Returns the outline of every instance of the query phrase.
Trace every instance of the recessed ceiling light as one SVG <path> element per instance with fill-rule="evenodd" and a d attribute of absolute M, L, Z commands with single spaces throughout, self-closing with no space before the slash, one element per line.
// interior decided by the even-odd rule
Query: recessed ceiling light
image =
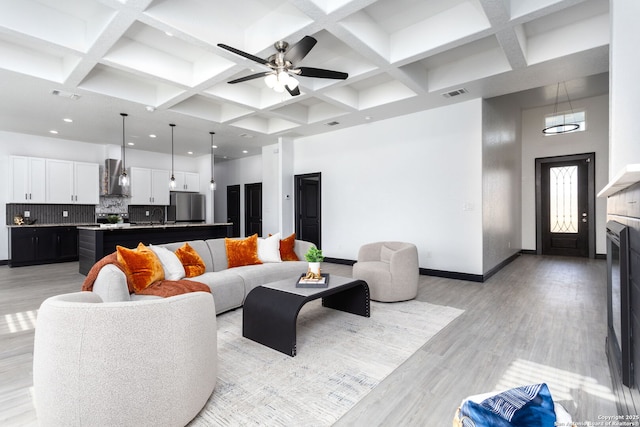
<path fill-rule="evenodd" d="M 249 152 L 246 150 L 241 151 L 245 154 L 246 154 Z"/>
<path fill-rule="evenodd" d="M 127 144 L 130 146 L 134 146 L 136 144 L 133 142 L 128 142 Z"/>
<path fill-rule="evenodd" d="M 191 155 L 194 153 L 192 151 L 188 151 L 187 154 Z"/>
<path fill-rule="evenodd" d="M 365 120 L 369 121 L 370 120 L 373 118 L 370 116 L 365 116 Z"/>
<path fill-rule="evenodd" d="M 172 35 L 174 34 L 168 31 L 165 31 L 165 34 L 170 37 L 174 36 Z"/>
<path fill-rule="evenodd" d="M 54 134 L 58 134 L 58 131 L 56 130 L 50 130 L 49 133 Z"/>
<path fill-rule="evenodd" d="M 212 145 L 212 149 L 213 147 L 214 149 L 219 147 L 216 145 Z"/>
<path fill-rule="evenodd" d="M 69 118 L 64 118 L 63 121 L 68 123 L 72 123 L 73 121 L 73 119 Z"/>
<path fill-rule="evenodd" d="M 158 137 L 154 134 L 150 134 L 149 137 L 151 138 L 155 138 Z"/>
<path fill-rule="evenodd" d="M 156 109 L 152 106 L 147 106 L 145 107 L 146 111 L 150 112 L 154 112 L 155 110 Z"/>

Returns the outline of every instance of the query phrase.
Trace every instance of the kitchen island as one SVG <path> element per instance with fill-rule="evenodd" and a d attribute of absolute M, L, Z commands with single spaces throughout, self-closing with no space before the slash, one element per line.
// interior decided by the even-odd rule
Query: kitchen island
<path fill-rule="evenodd" d="M 79 272 L 85 276 L 94 264 L 103 257 L 114 252 L 117 245 L 129 248 L 135 248 L 141 242 L 146 245 L 151 244 L 159 244 L 195 240 L 205 240 L 214 238 L 231 237 L 232 229 L 232 223 L 198 224 L 183 223 L 185 224 L 164 224 L 138 225 L 122 224 L 98 227 L 94 226 L 84 227 L 78 227 Z"/>

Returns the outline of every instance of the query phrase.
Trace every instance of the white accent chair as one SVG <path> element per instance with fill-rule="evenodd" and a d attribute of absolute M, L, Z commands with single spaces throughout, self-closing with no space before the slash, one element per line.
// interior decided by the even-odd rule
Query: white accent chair
<path fill-rule="evenodd" d="M 357 262 L 353 266 L 352 278 L 366 281 L 369 286 L 371 300 L 383 302 L 392 302 L 409 300 L 417 297 L 419 273 L 418 256 L 416 245 L 410 243 L 400 242 L 376 242 L 363 245 L 359 250 Z"/>
<path fill-rule="evenodd" d="M 168 298 L 126 302 L 103 303 L 100 297 L 92 292 L 78 292 L 51 297 L 43 302 L 38 313 L 34 344 L 33 374 L 35 408 L 41 426 L 183 426 L 195 417 L 207 402 L 215 387 L 217 376 L 217 333 L 215 304 L 211 294 L 203 292 L 189 293 Z"/>

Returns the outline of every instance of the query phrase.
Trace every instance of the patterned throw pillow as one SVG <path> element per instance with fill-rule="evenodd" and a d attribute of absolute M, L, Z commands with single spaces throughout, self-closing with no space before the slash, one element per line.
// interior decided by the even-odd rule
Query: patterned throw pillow
<path fill-rule="evenodd" d="M 541 383 L 514 388 L 497 394 L 484 400 L 480 404 L 469 400 L 465 401 L 461 408 L 461 414 L 464 418 L 462 424 L 464 426 L 472 425 L 465 417 L 471 418 L 475 427 L 529 427 L 533 426 L 546 427 L 553 427 L 556 422 L 556 418 L 553 401 L 549 389 L 545 383 Z"/>
<path fill-rule="evenodd" d="M 174 252 L 182 264 L 184 268 L 185 272 L 185 277 L 189 278 L 199 276 L 205 273 L 205 266 L 204 262 L 196 250 L 191 247 L 188 243 L 186 243 Z"/>
<path fill-rule="evenodd" d="M 127 278 L 127 282 L 131 283 L 134 292 L 142 291 L 155 282 L 164 279 L 164 271 L 158 258 L 152 250 L 146 247 L 143 243 L 140 243 L 136 249 L 131 249 L 121 246 L 116 246 L 117 256 L 118 262 L 124 267 Z"/>
<path fill-rule="evenodd" d="M 237 239 L 225 238 L 225 246 L 229 268 L 248 265 L 262 264 L 262 263 L 258 256 L 258 238 L 257 233 L 244 239 Z"/>

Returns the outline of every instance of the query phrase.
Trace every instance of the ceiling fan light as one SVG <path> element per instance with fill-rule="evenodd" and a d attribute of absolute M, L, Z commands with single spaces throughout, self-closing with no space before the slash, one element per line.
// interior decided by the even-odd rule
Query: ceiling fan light
<path fill-rule="evenodd" d="M 275 92 L 281 93 L 285 91 L 284 85 L 279 82 L 273 87 L 273 88 Z"/>
<path fill-rule="evenodd" d="M 274 74 L 268 74 L 264 79 L 266 85 L 270 88 L 274 88 L 278 81 L 277 76 Z"/>
<path fill-rule="evenodd" d="M 288 81 L 289 77 L 288 73 L 285 71 L 280 71 L 278 74 L 277 79 L 282 85 L 286 85 Z"/>
<path fill-rule="evenodd" d="M 289 77 L 286 86 L 291 90 L 293 90 L 297 88 L 299 84 L 298 80 L 290 76 Z"/>

